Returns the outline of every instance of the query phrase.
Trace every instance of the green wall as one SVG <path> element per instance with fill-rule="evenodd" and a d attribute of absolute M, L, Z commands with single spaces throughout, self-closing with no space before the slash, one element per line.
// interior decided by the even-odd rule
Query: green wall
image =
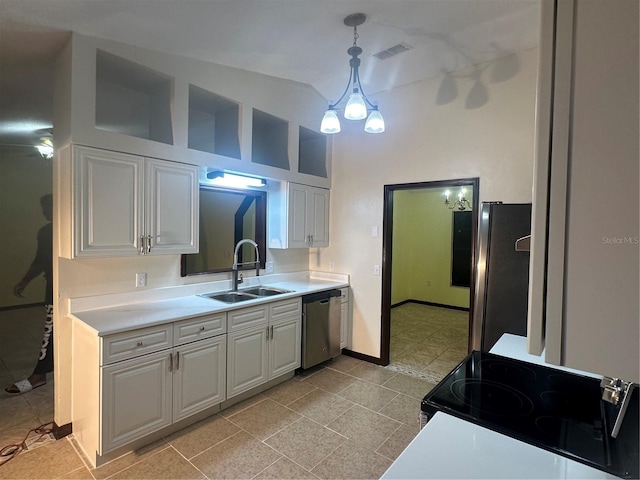
<path fill-rule="evenodd" d="M 31 282 L 25 290 L 23 299 L 13 296 L 13 288 L 20 280 L 29 267 L 35 255 L 37 243 L 37 231 L 48 222 L 42 214 L 39 197 L 52 192 L 52 162 L 43 160 L 33 147 L 0 145 L 0 273 L 0 308 L 44 302 L 45 281 L 42 275 Z"/>
<path fill-rule="evenodd" d="M 428 188 L 411 190 L 395 190 L 393 202 L 392 305 L 407 300 L 418 300 L 453 306 L 469 308 L 470 288 L 451 286 L 451 258 L 453 211 L 444 206 L 444 192 L 446 188 Z M 473 198 L 472 187 L 466 187 L 467 199 Z M 453 192 L 457 192 L 458 188 L 449 188 Z"/>

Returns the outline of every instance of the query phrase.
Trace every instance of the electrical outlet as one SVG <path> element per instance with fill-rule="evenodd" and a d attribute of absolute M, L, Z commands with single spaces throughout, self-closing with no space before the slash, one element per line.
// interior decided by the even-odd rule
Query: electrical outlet
<path fill-rule="evenodd" d="M 266 273 L 271 274 L 269 273 L 273 273 L 274 266 L 273 261 L 267 261 L 265 267 Z"/>
<path fill-rule="evenodd" d="M 334 271 L 335 267 L 335 263 L 333 262 L 329 262 L 328 265 L 329 271 Z"/>
<path fill-rule="evenodd" d="M 373 270 L 374 275 L 380 275 L 380 266 L 378 265 L 374 265 Z"/>
<path fill-rule="evenodd" d="M 377 226 L 373 226 L 371 229 L 371 236 L 374 238 L 378 237 L 378 228 Z"/>
<path fill-rule="evenodd" d="M 143 287 L 147 285 L 147 274 L 145 273 L 136 273 L 136 287 Z"/>

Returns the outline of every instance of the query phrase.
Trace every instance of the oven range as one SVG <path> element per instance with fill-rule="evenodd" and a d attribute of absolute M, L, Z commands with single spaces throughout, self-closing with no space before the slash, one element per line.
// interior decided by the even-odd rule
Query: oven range
<path fill-rule="evenodd" d="M 436 412 L 441 411 L 623 478 L 639 478 L 638 389 L 634 391 L 627 415 L 617 438 L 612 438 L 607 432 L 611 431 L 612 412 L 608 403 L 601 400 L 602 394 L 599 379 L 584 376 L 489 353 L 474 351 L 425 396 L 421 404 L 421 420 L 424 425 Z"/>

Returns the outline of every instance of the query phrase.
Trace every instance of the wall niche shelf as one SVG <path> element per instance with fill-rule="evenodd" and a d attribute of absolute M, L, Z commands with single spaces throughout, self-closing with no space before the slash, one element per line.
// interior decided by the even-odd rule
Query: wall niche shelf
<path fill-rule="evenodd" d="M 99 129 L 173 145 L 173 135 L 171 111 L 171 101 L 173 86 L 173 78 L 97 48 L 96 62 L 95 127 Z"/>
<path fill-rule="evenodd" d="M 288 122 L 279 118 L 256 109 L 253 109 L 252 148 L 252 162 L 286 170 L 290 170 L 288 151 L 289 127 Z"/>
<path fill-rule="evenodd" d="M 325 135 L 301 126 L 299 128 L 299 157 L 298 172 L 319 177 L 327 178 L 327 172 L 326 145 L 327 141 Z"/>
<path fill-rule="evenodd" d="M 200 151 L 238 159 L 241 158 L 239 134 L 239 114 L 240 108 L 239 104 L 197 86 L 189 84 L 189 93 L 188 136 L 188 148 Z"/>

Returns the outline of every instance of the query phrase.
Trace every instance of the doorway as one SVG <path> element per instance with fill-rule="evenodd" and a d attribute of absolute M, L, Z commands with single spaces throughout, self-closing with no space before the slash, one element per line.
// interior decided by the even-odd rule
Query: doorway
<path fill-rule="evenodd" d="M 473 287 L 475 279 L 475 248 L 478 222 L 477 213 L 479 202 L 479 177 L 404 184 L 386 185 L 384 193 L 382 297 L 381 320 L 381 364 L 436 382 L 469 352 L 473 313 Z M 415 347 L 415 351 L 404 351 L 408 346 Z M 445 339 L 452 340 L 449 349 Z M 398 360 L 405 353 L 404 360 Z"/>

